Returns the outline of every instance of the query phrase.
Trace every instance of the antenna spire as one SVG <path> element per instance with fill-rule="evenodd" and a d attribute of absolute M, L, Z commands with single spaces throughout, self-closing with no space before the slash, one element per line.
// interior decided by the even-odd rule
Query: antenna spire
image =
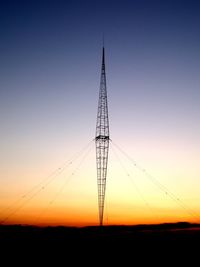
<path fill-rule="evenodd" d="M 110 140 L 109 135 L 109 126 L 108 113 L 107 94 L 106 81 L 105 62 L 104 39 L 103 40 L 102 63 L 101 72 L 101 76 L 99 93 L 98 110 L 97 114 L 96 133 L 95 141 L 96 147 L 96 156 L 97 176 L 98 194 L 99 216 L 99 221 L 101 227 L 103 224 L 103 216 L 104 210 L 105 194 L 106 186 L 107 168 L 108 159 L 109 143 Z"/>

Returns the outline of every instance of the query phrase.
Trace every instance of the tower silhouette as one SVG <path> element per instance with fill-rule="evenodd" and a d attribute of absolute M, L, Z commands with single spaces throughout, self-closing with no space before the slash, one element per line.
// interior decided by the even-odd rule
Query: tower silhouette
<path fill-rule="evenodd" d="M 99 221 L 101 227 L 103 224 L 104 205 L 105 199 L 106 184 L 107 170 L 108 157 L 109 145 L 110 138 L 109 137 L 109 122 L 108 115 L 107 92 L 106 83 L 105 60 L 105 50 L 103 45 L 102 58 L 101 74 L 100 83 L 99 95 L 98 106 L 97 116 L 96 131 L 95 141 L 96 149 L 96 157 L 97 177 L 98 195 L 99 217 Z"/>

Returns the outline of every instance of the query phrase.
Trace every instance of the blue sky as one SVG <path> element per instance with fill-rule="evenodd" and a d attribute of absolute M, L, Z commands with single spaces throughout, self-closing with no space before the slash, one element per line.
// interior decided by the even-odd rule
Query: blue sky
<path fill-rule="evenodd" d="M 185 187 L 188 183 L 187 176 L 193 172 L 190 178 L 194 187 L 198 188 L 200 145 L 200 128 L 199 124 L 200 112 L 200 73 L 200 33 L 200 1 L 163 1 L 144 0 L 138 1 L 109 1 L 10 1 L 0 2 L 0 121 L 1 125 L 0 140 L 1 175 L 2 190 L 8 194 L 8 187 L 17 184 L 22 177 L 29 177 L 30 173 L 40 173 L 45 174 L 84 145 L 94 137 L 95 131 L 100 75 L 102 44 L 103 33 L 105 40 L 107 83 L 111 138 L 155 173 L 158 162 L 162 171 L 158 171 L 158 175 L 170 168 L 172 173 L 175 167 L 179 177 L 185 174 Z M 173 186 L 173 179 L 164 177 L 163 182 Z M 181 182 L 177 181 L 178 188 Z"/>

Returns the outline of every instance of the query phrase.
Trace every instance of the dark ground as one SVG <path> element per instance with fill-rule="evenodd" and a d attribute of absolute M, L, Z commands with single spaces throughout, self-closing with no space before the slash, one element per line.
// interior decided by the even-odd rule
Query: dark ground
<path fill-rule="evenodd" d="M 81 228 L 69 227 L 46 227 L 42 228 L 38 227 L 17 225 L 1 225 L 0 230 L 1 262 L 6 259 L 6 267 L 14 264 L 30 266 L 41 265 L 47 266 L 48 265 L 54 266 L 67 265 L 71 266 L 82 265 L 104 265 L 117 266 L 121 265 L 126 266 L 130 265 L 139 266 L 145 263 L 152 266 L 154 265 L 161 266 L 170 265 L 174 266 L 175 262 L 177 266 L 185 265 L 190 266 L 195 265 L 200 266 L 200 225 L 181 222 L 173 224 L 147 225 L 123 226 L 85 227 Z"/>

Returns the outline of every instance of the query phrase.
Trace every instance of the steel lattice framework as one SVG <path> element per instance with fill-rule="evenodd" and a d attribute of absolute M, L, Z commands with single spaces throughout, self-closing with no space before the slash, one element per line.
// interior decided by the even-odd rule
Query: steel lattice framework
<path fill-rule="evenodd" d="M 96 156 L 97 176 L 98 194 L 99 216 L 99 221 L 101 227 L 103 224 L 104 204 L 105 200 L 106 182 L 107 172 L 108 155 L 109 147 L 109 122 L 108 115 L 107 92 L 106 83 L 105 60 L 105 53 L 104 48 L 103 46 L 102 60 L 101 73 L 100 88 L 99 93 L 98 110 L 97 114 L 96 133 L 95 141 L 96 147 Z"/>

